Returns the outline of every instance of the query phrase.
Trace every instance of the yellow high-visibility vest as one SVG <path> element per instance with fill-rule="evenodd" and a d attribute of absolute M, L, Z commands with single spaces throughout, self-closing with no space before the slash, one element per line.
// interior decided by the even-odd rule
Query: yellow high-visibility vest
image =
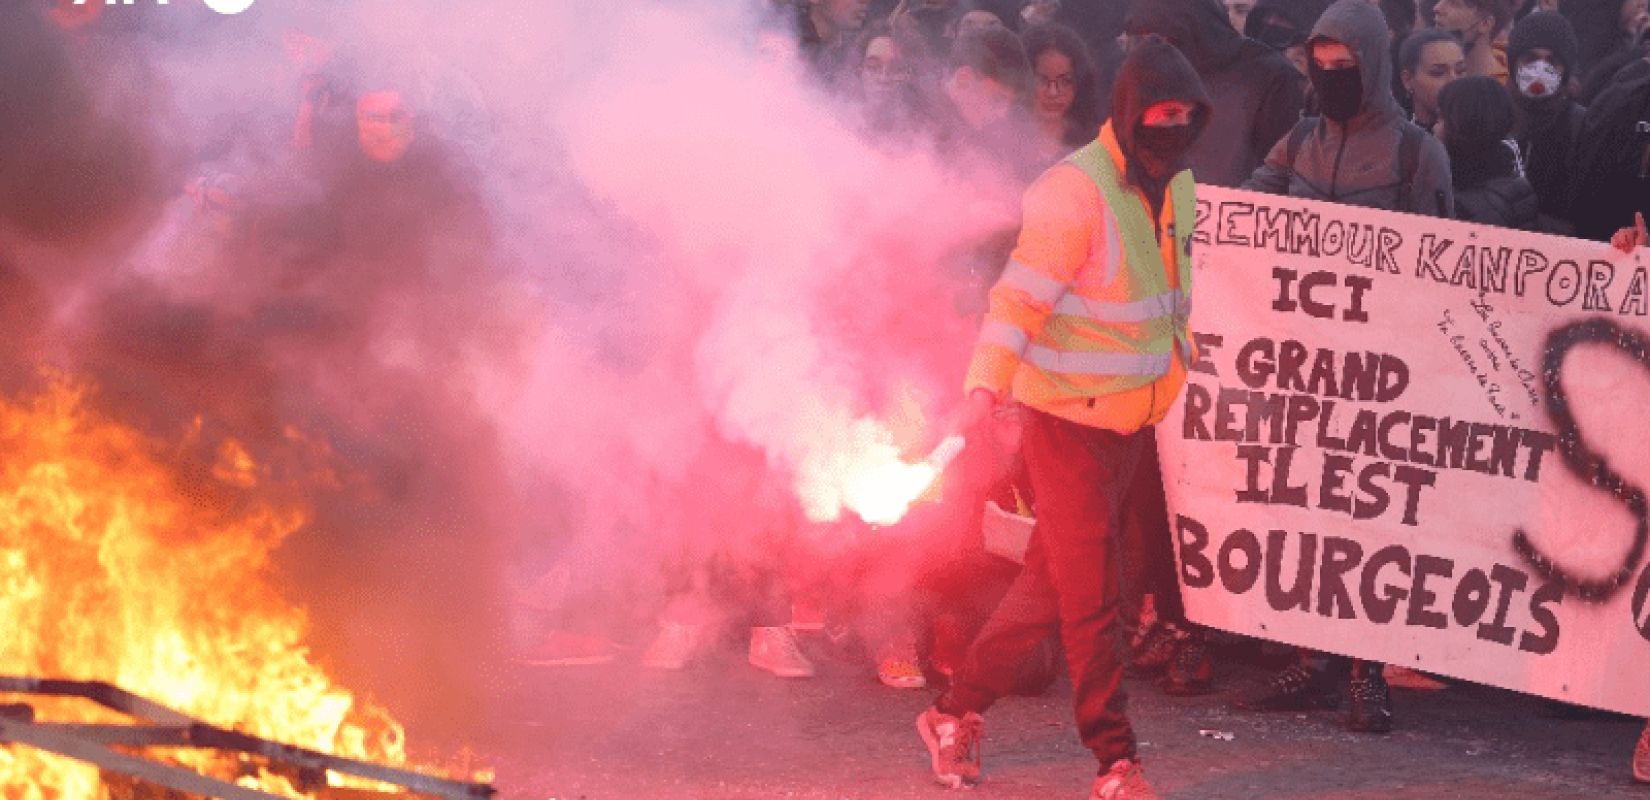
<path fill-rule="evenodd" d="M 1170 181 L 1165 202 L 1167 223 L 1161 232 L 1155 227 L 1144 198 L 1122 184 L 1103 136 L 1066 159 L 1096 184 L 1103 201 L 1104 246 L 1095 248 L 1072 281 L 1063 284 L 1027 265 L 1011 260 L 1000 280 L 1034 300 L 1050 304 L 1050 313 L 1039 331 L 1027 332 L 1005 321 L 990 321 L 983 327 L 977 344 L 999 344 L 1018 354 L 1022 363 L 1036 368 L 1065 395 L 1095 397 L 1144 387 L 1169 372 L 1179 346 L 1185 359 L 1194 353 L 1187 325 L 1191 311 L 1192 261 L 1190 252 L 1195 216 L 1195 185 L 1190 171 L 1182 171 Z M 1170 286 L 1170 270 L 1178 277 L 1178 287 Z"/>

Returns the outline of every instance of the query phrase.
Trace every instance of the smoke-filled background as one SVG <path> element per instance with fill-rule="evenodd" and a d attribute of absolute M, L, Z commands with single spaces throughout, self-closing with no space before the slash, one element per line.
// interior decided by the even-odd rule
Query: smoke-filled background
<path fill-rule="evenodd" d="M 242 15 L 220 16 L 193 0 L 88 8 L 9 0 L 0 32 L 0 391 L 26 396 L 57 375 L 90 382 L 95 409 L 172 443 L 179 473 L 210 481 L 209 461 L 226 438 L 243 443 L 272 483 L 301 498 L 314 515 L 278 552 L 280 585 L 311 612 L 316 652 L 348 686 L 373 693 L 415 730 L 464 732 L 483 696 L 488 668 L 573 614 L 582 597 L 662 596 L 672 566 L 724 550 L 760 562 L 775 535 L 843 512 L 829 480 L 870 444 L 920 457 L 956 396 L 975 323 L 960 309 L 976 291 L 954 267 L 960 253 L 1008 217 L 926 152 L 867 147 L 854 133 L 852 109 L 808 85 L 784 27 L 745 0 L 595 3 L 258 0 Z M 393 165 L 362 158 L 354 97 L 394 89 L 412 113 L 413 145 Z M 631 619 L 645 639 L 648 602 Z"/>

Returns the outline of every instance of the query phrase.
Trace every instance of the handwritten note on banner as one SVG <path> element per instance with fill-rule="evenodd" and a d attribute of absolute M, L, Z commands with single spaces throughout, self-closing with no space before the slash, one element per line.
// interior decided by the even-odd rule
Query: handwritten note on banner
<path fill-rule="evenodd" d="M 1650 578 L 1645 490 L 1650 484 L 1650 253 L 1622 254 L 1603 244 L 1213 187 L 1199 187 L 1193 329 L 1202 349 L 1185 394 L 1159 430 L 1180 578 L 1190 618 L 1226 630 L 1394 664 L 1650 717 Z"/>

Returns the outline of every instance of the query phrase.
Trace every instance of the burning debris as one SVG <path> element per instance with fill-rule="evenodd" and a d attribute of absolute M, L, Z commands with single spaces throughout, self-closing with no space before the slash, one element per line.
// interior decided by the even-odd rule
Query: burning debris
<path fill-rule="evenodd" d="M 264 471 L 239 448 L 225 442 L 210 475 L 184 479 L 160 462 L 160 444 L 86 410 L 83 390 L 57 383 L 26 405 L 0 400 L 0 616 L 9 622 L 0 657 L 0 674 L 63 677 L 69 680 L 0 679 L 0 738 L 15 745 L 0 750 L 0 797 L 88 800 L 104 796 L 100 767 L 193 792 L 229 797 L 297 796 L 328 785 L 351 785 L 349 776 L 386 780 L 449 797 L 476 796 L 476 790 L 383 765 L 405 765 L 404 732 L 385 710 L 339 687 L 313 662 L 304 641 L 306 614 L 286 602 L 267 582 L 269 554 L 306 516 L 302 507 L 265 498 Z M 109 747 L 168 747 L 163 761 L 149 761 Z"/>
<path fill-rule="evenodd" d="M 366 763 L 405 765 L 404 731 L 385 709 L 339 687 L 332 669 L 394 704 L 398 718 L 475 730 L 485 660 L 534 636 L 521 596 L 562 568 L 589 586 L 658 579 L 675 550 L 766 569 L 767 539 L 846 516 L 890 526 L 930 489 L 962 443 L 935 443 L 933 425 L 964 367 L 956 343 L 973 335 L 957 296 L 979 288 L 939 266 L 1006 218 L 928 151 L 878 151 L 846 127 L 824 96 L 776 74 L 739 5 L 522 4 L 520 21 L 483 6 L 395 0 L 325 3 L 291 0 L 223 19 L 188 4 L 112 5 L 81 26 L 42 17 L 0 32 L 0 82 L 40 107 L 1 121 L 0 242 L 0 613 L 17 631 L 0 646 L 0 674 L 109 684 L 220 729 Z M 19 744 L 0 749 L 0 798 L 98 798 L 99 769 Z M 235 754 L 178 749 L 165 758 L 205 776 L 287 795 L 301 790 L 289 776 Z M 3 698 L 54 724 L 124 724 L 110 709 L 51 697 Z M 270 449 L 303 447 L 326 449 L 303 486 L 284 479 Z M 727 449 L 760 463 L 718 496 L 704 478 Z M 63 382 L 38 392 L 41 364 L 96 384 L 101 396 Z M 290 588 L 316 611 L 312 619 L 270 584 L 277 552 Z"/>
<path fill-rule="evenodd" d="M 204 775 L 190 769 L 130 754 L 123 750 L 149 748 L 214 750 L 240 758 L 240 778 L 278 776 L 287 782 L 283 788 L 301 793 L 326 792 L 332 775 L 349 776 L 381 784 L 399 786 L 420 795 L 455 800 L 487 800 L 495 791 L 484 783 L 466 783 L 296 747 L 203 723 L 154 702 L 104 683 L 0 677 L 0 693 L 13 693 L 38 697 L 79 697 L 146 723 L 122 725 L 44 722 L 35 720 L 35 706 L 27 703 L 0 705 L 0 742 L 23 744 L 99 767 L 105 784 L 111 781 L 111 773 L 194 794 L 230 800 L 279 800 L 281 795 Z"/>

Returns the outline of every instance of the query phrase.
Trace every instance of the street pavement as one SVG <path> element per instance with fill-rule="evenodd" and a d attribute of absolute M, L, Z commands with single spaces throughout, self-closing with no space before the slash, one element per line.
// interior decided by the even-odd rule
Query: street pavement
<path fill-rule="evenodd" d="M 645 798 L 745 798 L 982 800 L 1085 799 L 1097 765 L 1076 740 L 1064 676 L 1045 696 L 1005 698 L 986 714 L 983 782 L 958 794 L 933 783 L 913 719 L 932 701 L 932 690 L 896 690 L 880 686 L 864 658 L 829 650 L 819 639 L 807 644 L 820 670 L 816 679 L 783 680 L 750 667 L 732 641 L 680 672 L 647 671 L 633 651 L 610 665 L 550 668 L 500 664 L 492 677 L 490 723 L 481 740 L 469 743 L 497 772 L 496 784 L 505 800 L 626 800 Z M 1455 683 L 1436 691 L 1395 689 L 1396 729 L 1386 736 L 1345 732 L 1341 712 L 1264 715 L 1231 709 L 1232 696 L 1263 681 L 1276 655 L 1248 643 L 1230 642 L 1222 648 L 1215 695 L 1197 698 L 1166 697 L 1148 680 L 1129 680 L 1130 706 L 1147 774 L 1162 796 L 1174 800 L 1269 798 L 1296 800 L 1650 798 L 1650 787 L 1632 782 L 1628 762 L 1643 721 L 1612 714 L 1557 719 L 1540 699 L 1474 684 Z M 1645 676 L 1625 676 L 1622 691 L 1642 691 Z"/>

